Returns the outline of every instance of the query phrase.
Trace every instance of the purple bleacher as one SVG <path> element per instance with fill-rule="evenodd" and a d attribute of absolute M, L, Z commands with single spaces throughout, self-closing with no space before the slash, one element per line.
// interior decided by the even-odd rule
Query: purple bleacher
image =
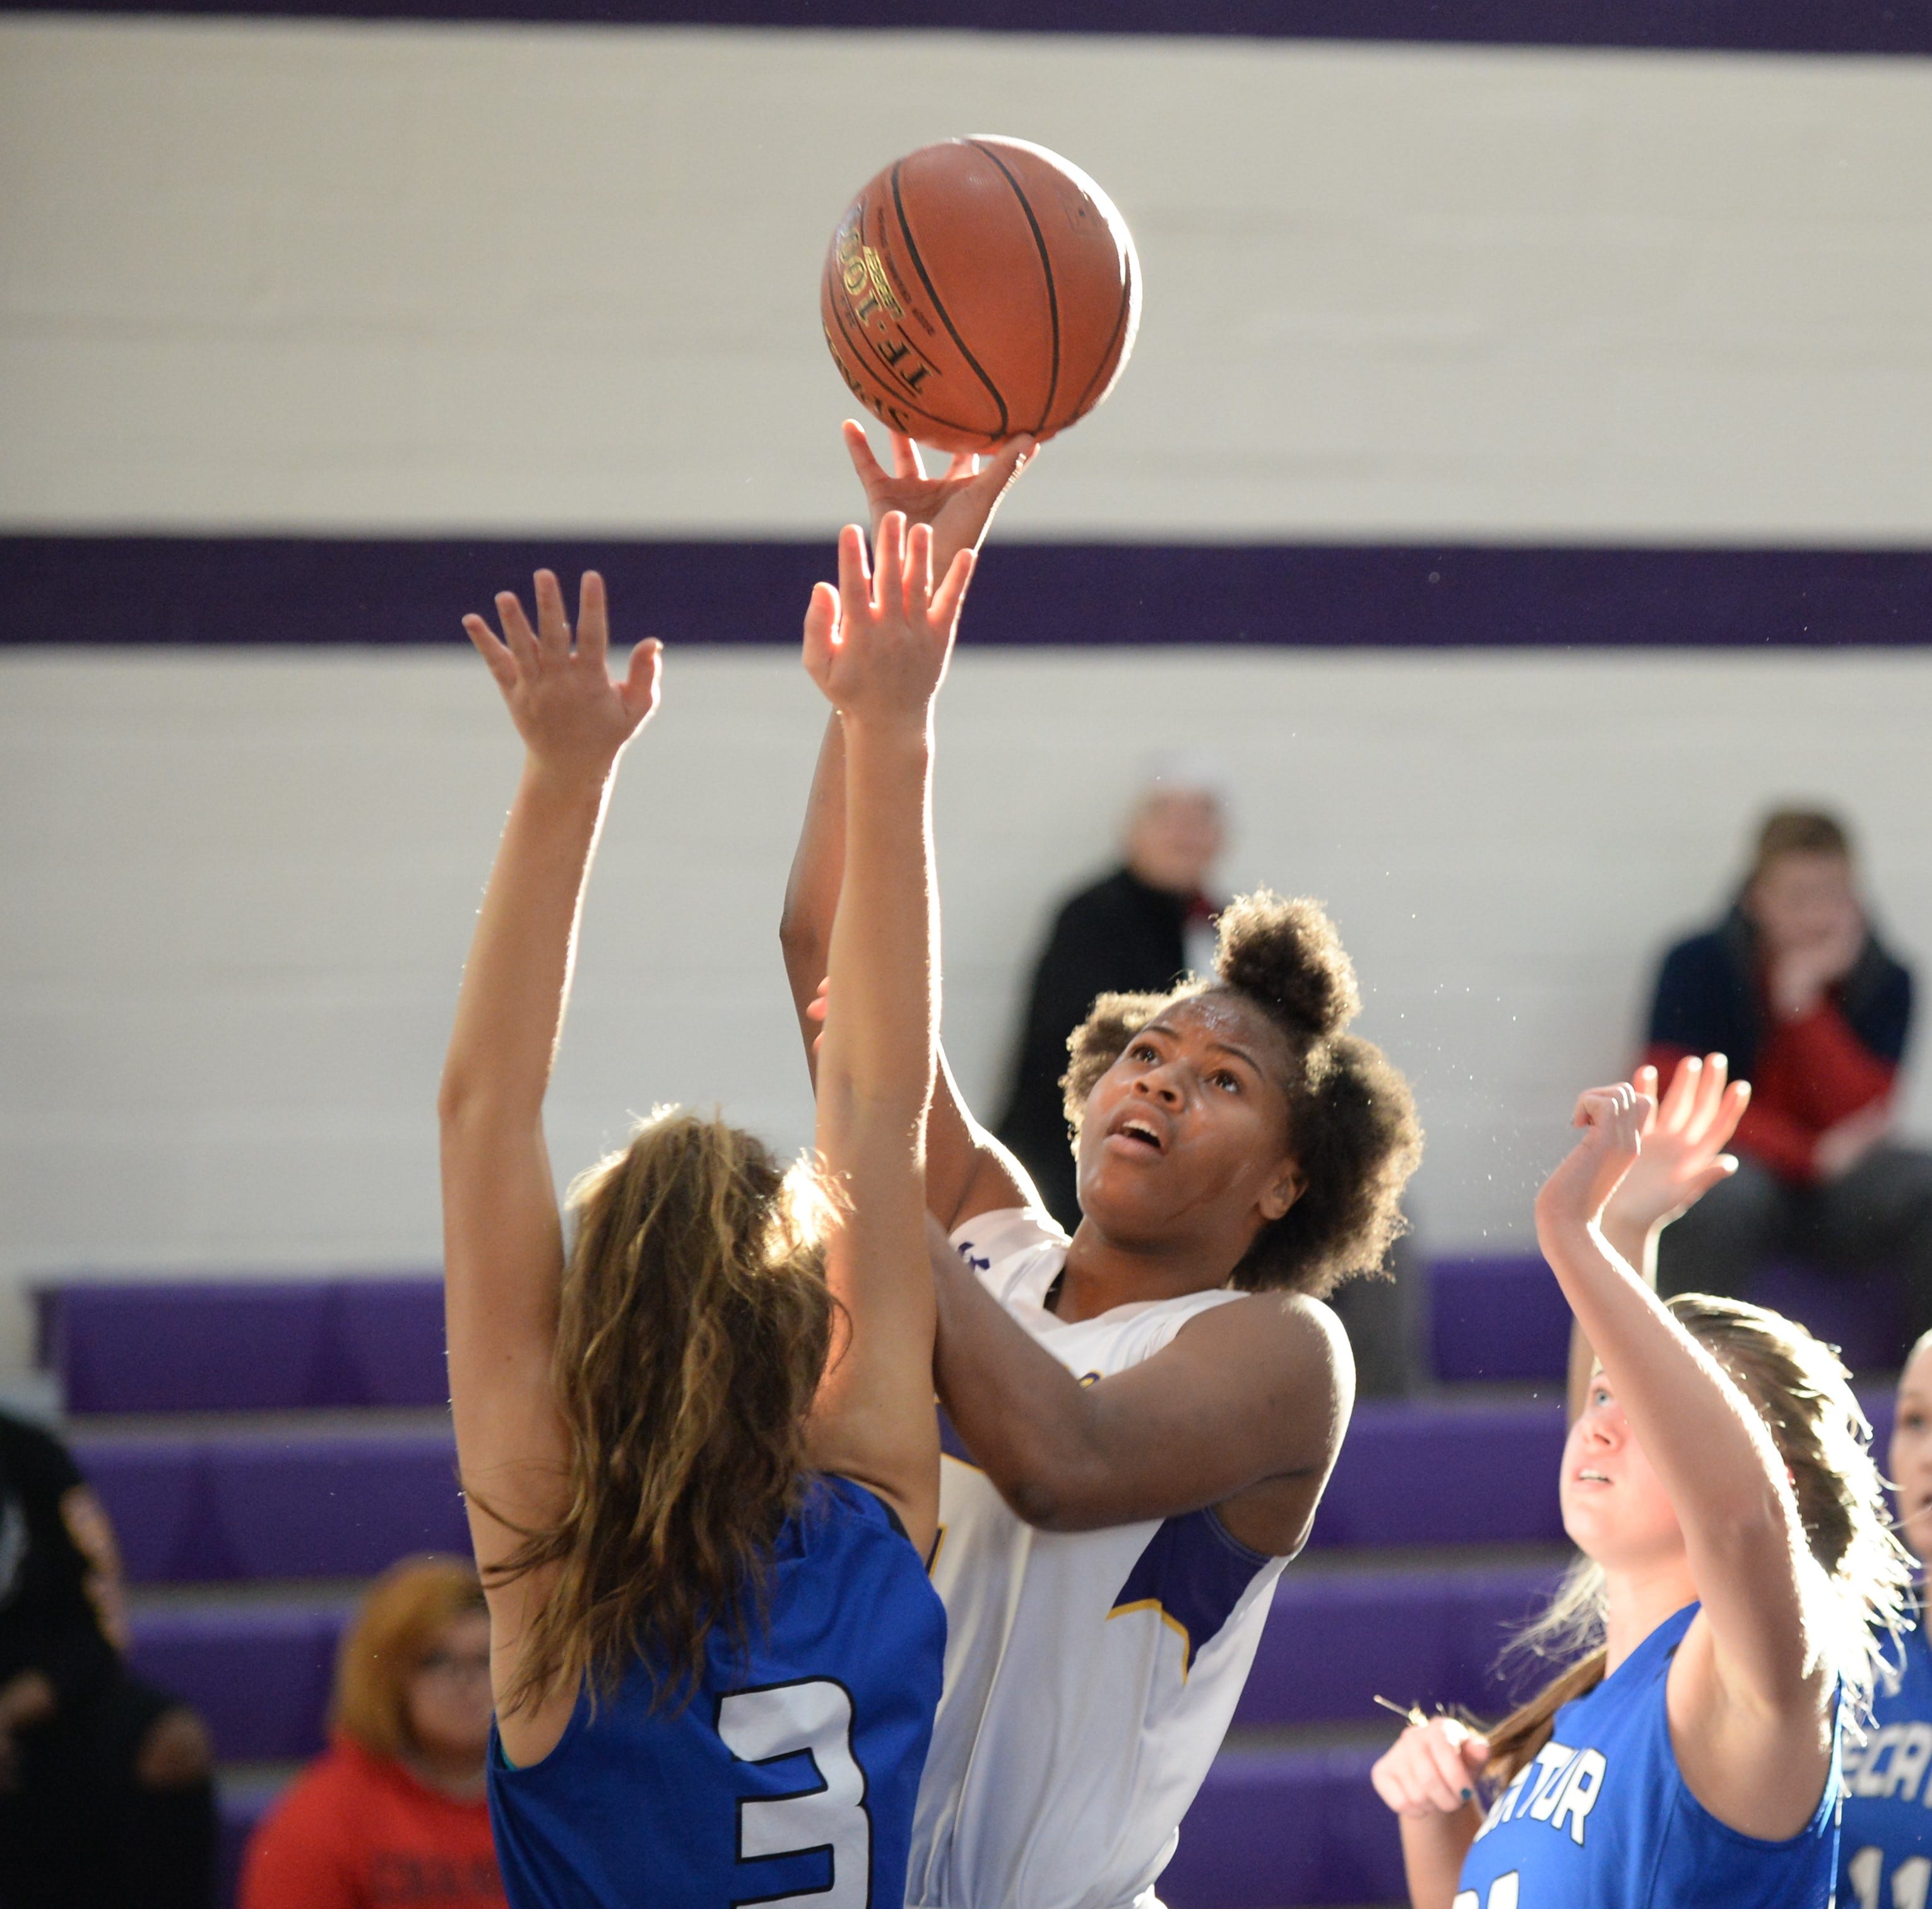
<path fill-rule="evenodd" d="M 1571 1314 L 1555 1280 L 1538 1254 L 1436 1258 L 1430 1264 L 1430 1296 L 1434 1372 L 1444 1382 L 1561 1380 L 1566 1371 Z"/>
<path fill-rule="evenodd" d="M 208 1722 L 220 1761 L 264 1761 L 307 1758 L 321 1749 L 336 1650 L 348 1613 L 346 1605 L 217 1605 L 140 1611 L 134 1617 L 130 1659 L 135 1673 L 193 1706 Z"/>
<path fill-rule="evenodd" d="M 232 1909 L 237 1899 L 242 1869 L 247 1844 L 258 1823 L 275 1800 L 283 1786 L 279 1781 L 251 1782 L 239 1785 L 218 1782 L 218 1834 L 215 1901 L 216 1909 Z"/>
<path fill-rule="evenodd" d="M 449 1398 L 446 1359 L 443 1290 L 440 1277 L 344 1281 L 338 1288 L 337 1320 L 344 1362 L 370 1404 L 399 1407 L 446 1404 Z"/>
<path fill-rule="evenodd" d="M 1900 1365 L 1906 1348 L 1903 1297 L 1897 1276 L 1888 1272 L 1834 1274 L 1806 1266 L 1781 1264 L 1766 1267 L 1754 1281 L 1748 1296 L 1755 1302 L 1786 1314 L 1805 1325 L 1814 1335 L 1839 1347 L 1846 1363 L 1856 1371 L 1894 1371 Z"/>
<path fill-rule="evenodd" d="M 1252 1670 L 1233 1721 L 1237 1729 L 1258 1729 L 1331 1722 L 1363 1723 L 1374 1718 L 1377 1694 L 1423 1707 L 1463 1705 L 1480 1716 L 1501 1715 L 1508 1707 L 1510 1684 L 1497 1674 L 1496 1662 L 1512 1629 L 1534 1611 L 1558 1581 L 1560 1566 L 1514 1565 L 1474 1569 L 1432 1568 L 1374 1572 L 1296 1572 L 1292 1566 L 1280 1583 Z"/>
<path fill-rule="evenodd" d="M 1273 1909 L 1273 1905 L 1368 1903 L 1406 1899 L 1396 1820 L 1375 1795 L 1367 1775 L 1376 1752 L 1354 1749 L 1222 1752 L 1182 1825 L 1177 1854 L 1160 1880 L 1160 1895 L 1172 1909 Z M 1391 1740 L 1398 1726 L 1390 1719 Z"/>
<path fill-rule="evenodd" d="M 77 1460 L 98 1489 L 119 1533 L 128 1577 L 134 1583 L 369 1575 L 412 1551 L 467 1551 L 469 1541 L 455 1482 L 454 1446 L 446 1433 L 281 1436 L 257 1434 L 229 1438 L 80 1436 L 73 1443 Z"/>
<path fill-rule="evenodd" d="M 446 1402 L 440 1279 L 413 1275 L 393 1278 L 79 1282 L 43 1290 L 38 1296 L 43 1359 L 59 1374 L 71 1413 L 435 1405 Z"/>
<path fill-rule="evenodd" d="M 1310 1543 L 1319 1548 L 1564 1542 L 1558 1501 L 1558 1474 L 1564 1431 L 1562 1401 L 1553 1387 L 1549 1398 L 1520 1404 L 1368 1401 L 1358 1404 L 1315 1523 Z"/>

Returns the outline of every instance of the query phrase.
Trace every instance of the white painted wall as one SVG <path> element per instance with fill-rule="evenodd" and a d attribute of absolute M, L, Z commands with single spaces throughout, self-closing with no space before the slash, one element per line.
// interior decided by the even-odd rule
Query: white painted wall
<path fill-rule="evenodd" d="M 1214 753 L 1227 768 L 1239 824 L 1229 876 L 1325 897 L 1364 974 L 1368 1031 L 1413 1074 L 1431 1137 L 1416 1211 L 1432 1245 L 1518 1240 L 1576 1089 L 1628 1062 L 1660 940 L 1708 913 L 1734 876 L 1747 824 L 1766 802 L 1792 793 L 1841 803 L 1864 824 L 1873 885 L 1898 944 L 1932 952 L 1932 812 L 1924 800 L 1923 737 L 1932 730 L 1932 657 L 1844 658 L 1013 653 L 966 652 L 945 696 L 939 805 L 946 908 L 948 1042 L 970 1096 L 994 1098 L 1028 950 L 1060 889 L 1104 856 L 1142 752 L 1177 742 Z M 80 1266 L 290 1267 L 428 1263 L 437 1251 L 432 1098 L 463 948 L 517 764 L 512 737 L 480 664 L 454 652 L 388 655 L 24 655 L 0 658 L 0 1287 L 32 1272 Z M 819 728 L 818 698 L 788 656 L 695 650 L 670 658 L 667 708 L 626 764 L 587 913 L 578 996 L 554 1098 L 554 1156 L 567 1175 L 660 1098 L 713 1102 L 788 1148 L 808 1134 L 808 1104 L 775 946 L 777 902 Z M 22 1349 L 19 1307 L 0 1321 L 0 1363 Z M 1909 1119 L 1932 1132 L 1932 1097 L 1919 1071 Z"/>
<path fill-rule="evenodd" d="M 1008 535 L 1917 540 L 1932 523 L 1932 62 L 1058 37 L 362 26 L 10 18 L 0 37 L 0 524 L 817 532 L 849 509 L 832 429 L 849 403 L 819 338 L 815 284 L 831 226 L 857 186 L 897 152 L 960 131 L 1016 130 L 1066 151 L 1107 185 L 1134 226 L 1146 266 L 1146 315 L 1136 358 L 1106 409 L 1064 441 L 1014 513 Z"/>
<path fill-rule="evenodd" d="M 1924 541 L 1932 526 L 1932 63 L 1058 38 L 320 25 L 10 16 L 0 28 L 0 529 L 821 534 L 851 508 L 832 430 L 845 400 L 818 337 L 814 292 L 823 243 L 851 191 L 892 154 L 957 130 L 1018 130 L 1064 149 L 1107 184 L 1136 227 L 1148 280 L 1142 340 L 1120 391 L 1015 494 L 1001 536 Z M 1415 1074 L 1432 1137 L 1419 1215 L 1437 1245 L 1516 1236 L 1572 1089 L 1626 1058 L 1654 948 L 1725 892 L 1748 817 L 1785 794 L 1841 802 L 1865 826 L 1876 887 L 1899 944 L 1932 956 L 1932 827 L 1924 775 L 1932 656 L 1330 656 L 1174 652 L 964 655 L 948 701 L 942 787 L 953 1053 L 974 1094 L 992 1097 L 1028 950 L 1058 890 L 1096 864 L 1142 749 L 1193 743 L 1226 762 L 1242 823 L 1231 873 L 1330 900 L 1370 987 L 1369 1026 Z M 467 653 L 76 655 L 0 652 L 0 1367 L 22 1351 L 22 1276 L 74 1266 L 366 1266 L 429 1260 L 436 1245 L 430 1102 L 461 949 L 514 766 L 501 715 Z M 583 1161 L 656 1097 L 713 1098 L 788 1145 L 807 1130 L 772 925 L 818 717 L 788 657 L 711 652 L 674 658 L 670 709 L 630 769 L 590 912 L 579 1006 L 556 1094 L 559 1162 Z"/>

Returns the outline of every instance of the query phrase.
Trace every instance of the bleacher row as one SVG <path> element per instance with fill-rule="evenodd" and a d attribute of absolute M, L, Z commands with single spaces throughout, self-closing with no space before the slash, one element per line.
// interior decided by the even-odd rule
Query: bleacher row
<path fill-rule="evenodd" d="M 134 1654 L 138 1671 L 194 1704 L 209 1722 L 220 1761 L 225 1870 L 231 1882 L 248 1830 L 298 1763 L 320 1747 L 335 1644 L 365 1578 L 409 1551 L 467 1548 L 447 1416 L 439 1283 L 424 1275 L 243 1281 L 74 1281 L 40 1293 L 40 1348 L 64 1398 L 73 1446 L 114 1518 L 134 1593 Z M 1367 1767 L 1395 1730 L 1373 1698 L 1497 1712 L 1506 1698 L 1495 1662 L 1508 1632 L 1547 1590 L 1564 1560 L 1557 1491 L 1568 1316 L 1550 1275 L 1533 1259 L 1437 1260 L 1432 1266 L 1428 1350 L 1437 1388 L 1425 1398 L 1359 1404 L 1306 1555 L 1283 1575 L 1257 1663 L 1227 1743 L 1188 1821 L 1162 1892 L 1174 1909 L 1272 1909 L 1272 1905 L 1391 1903 L 1402 1895 L 1395 1826 L 1367 1785 Z M 1894 1324 L 1883 1291 L 1829 1285 L 1781 1273 L 1758 1296 L 1808 1320 L 1866 1368 L 1895 1362 Z"/>

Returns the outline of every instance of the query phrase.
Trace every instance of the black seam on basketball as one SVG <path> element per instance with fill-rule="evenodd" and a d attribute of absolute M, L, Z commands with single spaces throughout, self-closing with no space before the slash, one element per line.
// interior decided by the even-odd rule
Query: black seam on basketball
<path fill-rule="evenodd" d="M 1135 283 L 1132 261 L 1124 283 L 1120 309 L 1108 343 L 1082 394 L 1073 415 L 1076 419 L 1085 415 L 1088 398 L 1102 373 L 1114 359 L 1116 346 L 1121 337 L 1132 304 Z M 1112 366 L 1116 374 L 1120 368 L 1117 363 Z"/>
<path fill-rule="evenodd" d="M 892 402 L 898 408 L 946 429 L 973 436 L 986 436 L 981 427 L 953 420 L 900 396 L 902 388 L 891 379 L 890 364 L 861 326 L 855 334 L 850 328 L 850 315 L 839 300 L 833 301 L 833 312 L 848 345 L 856 347 L 854 355 L 863 361 L 868 358 L 885 366 L 885 374 L 880 376 L 879 382 L 893 393 Z M 867 403 L 862 394 L 853 393 Z"/>
<path fill-rule="evenodd" d="M 1035 240 L 1045 280 L 1048 306 L 1052 343 L 1052 358 L 1048 388 L 1034 434 L 1043 433 L 1052 415 L 1060 366 L 1060 336 L 1058 310 L 1057 289 L 1050 256 L 1039 222 L 1016 176 L 994 151 L 976 139 L 968 142 L 993 161 L 1008 181 L 1023 210 Z"/>
<path fill-rule="evenodd" d="M 970 352 L 946 311 L 926 268 L 904 209 L 900 189 L 900 173 L 903 162 L 897 162 L 891 169 L 890 181 L 895 211 L 913 264 L 931 301 L 934 311 L 945 327 L 967 364 L 980 379 L 998 407 L 1000 418 L 996 437 L 1003 440 L 1009 433 L 1009 415 L 1004 397 Z"/>

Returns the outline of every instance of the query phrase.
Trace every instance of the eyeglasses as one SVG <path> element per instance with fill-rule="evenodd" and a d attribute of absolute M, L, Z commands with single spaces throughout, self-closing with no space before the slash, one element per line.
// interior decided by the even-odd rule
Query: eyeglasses
<path fill-rule="evenodd" d="M 440 1651 L 428 1653 L 417 1665 L 417 1674 L 450 1681 L 488 1678 L 491 1665 L 488 1653 L 461 1655 Z"/>

